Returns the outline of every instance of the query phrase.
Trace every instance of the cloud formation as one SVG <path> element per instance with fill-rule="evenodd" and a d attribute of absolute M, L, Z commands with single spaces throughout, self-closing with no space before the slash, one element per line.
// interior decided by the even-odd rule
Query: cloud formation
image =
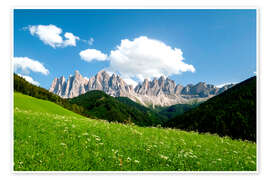
<path fill-rule="evenodd" d="M 13 59 L 13 63 L 15 71 L 19 69 L 21 69 L 23 73 L 28 74 L 29 74 L 29 71 L 37 72 L 41 73 L 45 75 L 47 75 L 49 74 L 49 70 L 44 67 L 43 64 L 36 60 L 31 59 L 27 57 L 14 57 Z"/>
<path fill-rule="evenodd" d="M 54 25 L 50 24 L 51 25 L 31 25 L 27 28 L 30 32 L 31 35 L 39 37 L 39 38 L 43 43 L 48 45 L 54 48 L 59 47 L 76 46 L 76 40 L 79 40 L 80 38 L 69 32 L 66 32 L 64 35 L 64 39 L 61 35 L 62 33 L 62 29 Z"/>
<path fill-rule="evenodd" d="M 191 72 L 195 72 L 195 68 L 191 65 L 184 62 L 183 54 L 182 50 L 177 48 L 173 48 L 158 40 L 152 39 L 145 36 L 141 36 L 132 40 L 125 39 L 121 41 L 121 44 L 117 46 L 116 50 L 112 50 L 109 57 L 110 63 L 110 67 L 106 70 L 113 72 L 119 73 L 124 79 L 126 79 L 132 83 L 130 80 L 137 80 L 142 81 L 146 78 L 151 79 L 154 77 L 166 76 L 166 77 L 174 74 L 178 74 L 189 71 Z"/>
<path fill-rule="evenodd" d="M 92 39 L 91 37 L 88 41 L 89 46 L 90 45 L 93 45 L 94 41 L 93 37 Z"/>
<path fill-rule="evenodd" d="M 130 78 L 125 78 L 123 79 L 128 85 L 132 85 L 133 87 L 137 87 L 135 86 L 139 83 Z"/>
<path fill-rule="evenodd" d="M 94 49 L 88 49 L 81 51 L 79 54 L 81 58 L 82 59 L 88 62 L 90 62 L 94 60 L 100 61 L 104 61 L 108 60 L 107 57 L 107 55 L 102 53 L 101 51 Z"/>
<path fill-rule="evenodd" d="M 23 78 L 30 83 L 35 85 L 38 86 L 41 84 L 37 81 L 33 80 L 33 78 L 29 76 L 18 74 L 19 76 Z"/>

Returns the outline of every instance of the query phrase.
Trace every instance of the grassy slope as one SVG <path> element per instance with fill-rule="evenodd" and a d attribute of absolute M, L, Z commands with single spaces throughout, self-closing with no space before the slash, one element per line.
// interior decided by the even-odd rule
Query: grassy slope
<path fill-rule="evenodd" d="M 89 170 L 181 170 L 256 170 L 256 144 L 245 141 L 238 141 L 207 134 L 203 135 L 196 133 L 177 130 L 157 128 L 147 128 L 108 122 L 99 120 L 92 120 L 76 114 L 48 101 L 41 100 L 18 93 L 14 93 L 14 170 L 30 170 L 34 171 L 41 170 L 60 170 L 65 171 L 80 170 L 80 171 Z"/>

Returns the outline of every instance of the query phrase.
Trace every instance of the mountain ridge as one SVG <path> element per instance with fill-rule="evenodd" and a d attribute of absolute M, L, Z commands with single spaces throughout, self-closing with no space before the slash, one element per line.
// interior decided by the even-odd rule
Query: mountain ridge
<path fill-rule="evenodd" d="M 204 82 L 200 82 L 194 85 L 189 83 L 187 86 L 182 86 L 181 84 L 177 84 L 172 80 L 163 76 L 159 78 L 155 78 L 152 80 L 145 79 L 143 82 L 134 87 L 132 85 L 128 85 L 119 75 L 115 74 L 110 75 L 104 70 L 99 71 L 96 75 L 89 78 L 88 80 L 85 78 L 76 70 L 75 75 L 71 76 L 70 75 L 66 82 L 64 75 L 59 78 L 54 78 L 49 91 L 54 93 L 64 98 L 73 98 L 92 90 L 102 90 L 107 94 L 114 97 L 127 97 L 134 101 L 146 106 L 152 105 L 153 107 L 158 106 L 168 106 L 176 104 L 186 104 L 191 102 L 195 100 L 198 101 L 203 101 L 208 99 L 223 92 L 233 86 L 233 84 L 226 85 L 220 88 L 215 87 L 214 85 L 208 84 Z"/>

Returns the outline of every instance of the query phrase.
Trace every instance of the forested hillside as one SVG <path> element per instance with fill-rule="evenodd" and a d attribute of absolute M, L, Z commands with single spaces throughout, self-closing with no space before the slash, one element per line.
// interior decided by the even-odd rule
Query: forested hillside
<path fill-rule="evenodd" d="M 157 107 L 154 109 L 158 114 L 163 116 L 167 118 L 168 120 L 184 113 L 198 106 L 201 103 L 196 103 L 192 104 L 178 104 L 167 107 Z"/>
<path fill-rule="evenodd" d="M 205 102 L 201 104 L 197 107 L 183 114 L 172 119 L 168 122 L 166 124 L 167 127 L 171 127 L 192 131 L 216 133 L 221 136 L 229 136 L 238 139 L 238 138 L 256 141 L 256 77 L 252 77 L 236 85 L 230 89 L 217 96 L 216 96 Z"/>
<path fill-rule="evenodd" d="M 75 98 L 69 99 L 70 103 L 80 105 L 78 106 L 83 106 L 86 111 L 86 114 L 90 117 L 94 118 L 105 119 L 109 121 L 116 121 L 122 123 L 133 123 L 142 126 L 153 126 L 159 124 L 165 120 L 164 118 L 155 113 L 151 112 L 151 110 L 143 107 L 135 102 L 131 104 L 131 102 L 127 103 L 122 103 L 123 99 L 119 101 L 119 100 L 106 94 L 102 91 L 94 90 L 86 93 Z M 130 100 L 125 99 L 126 102 Z"/>

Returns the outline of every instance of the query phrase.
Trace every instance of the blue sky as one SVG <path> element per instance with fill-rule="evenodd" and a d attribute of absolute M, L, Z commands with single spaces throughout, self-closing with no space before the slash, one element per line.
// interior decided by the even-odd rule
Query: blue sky
<path fill-rule="evenodd" d="M 142 58 L 141 51 L 137 51 L 135 47 L 146 44 L 162 42 L 158 48 L 169 47 L 168 51 L 158 52 L 148 46 L 144 49 L 151 55 L 154 54 L 152 59 L 146 58 L 148 69 L 159 68 L 149 72 L 155 74 L 163 73 L 176 82 L 185 85 L 191 83 L 195 84 L 201 81 L 216 85 L 228 82 L 239 82 L 255 75 L 256 67 L 256 10 L 143 10 L 41 10 L 25 10 L 19 9 L 14 11 L 14 57 L 25 57 L 40 62 L 49 72 L 48 74 L 31 70 L 31 68 L 27 71 L 17 68 L 15 72 L 32 77 L 34 80 L 39 82 L 42 87 L 49 88 L 54 77 L 59 77 L 63 75 L 67 77 L 77 69 L 84 76 L 89 77 L 94 75 L 102 69 L 107 68 L 111 69 L 112 63 L 117 64 L 123 76 L 138 81 L 139 79 L 135 77 L 136 69 L 129 70 L 125 64 L 119 64 L 123 59 L 119 58 L 127 52 L 132 51 L 132 56 L 127 56 L 134 67 L 136 64 L 136 58 Z M 66 32 L 71 33 L 81 40 L 76 40 L 76 44 L 66 46 L 62 44 L 57 47 L 53 47 L 40 39 L 37 30 L 34 35 L 30 33 L 30 27 L 36 27 L 39 25 L 52 25 L 59 28 L 63 31 L 60 35 L 63 39 Z M 107 56 L 106 60 L 99 59 L 83 60 L 79 53 L 87 49 L 95 49 Z M 166 62 L 167 53 L 170 58 L 170 54 L 179 55 L 179 59 L 172 59 L 171 64 L 180 61 L 195 68 L 193 73 L 190 67 L 184 68 L 180 66 L 176 68 L 164 66 L 162 63 Z M 125 51 L 121 50 L 116 46 L 126 48 L 121 40 L 128 39 L 128 41 L 133 47 Z M 161 64 L 152 68 L 151 64 L 157 62 L 155 53 L 162 56 Z M 175 48 L 180 49 L 182 53 L 183 61 L 180 54 L 176 52 Z M 141 71 L 143 77 L 152 76 Z M 94 40 L 91 45 L 87 41 L 91 38 Z M 113 56 L 111 51 L 117 52 L 118 56 Z M 130 71 L 134 71 L 133 74 L 124 74 Z M 139 59 L 140 63 L 144 66 L 143 60 Z M 119 71 L 114 68 L 113 71 Z"/>

